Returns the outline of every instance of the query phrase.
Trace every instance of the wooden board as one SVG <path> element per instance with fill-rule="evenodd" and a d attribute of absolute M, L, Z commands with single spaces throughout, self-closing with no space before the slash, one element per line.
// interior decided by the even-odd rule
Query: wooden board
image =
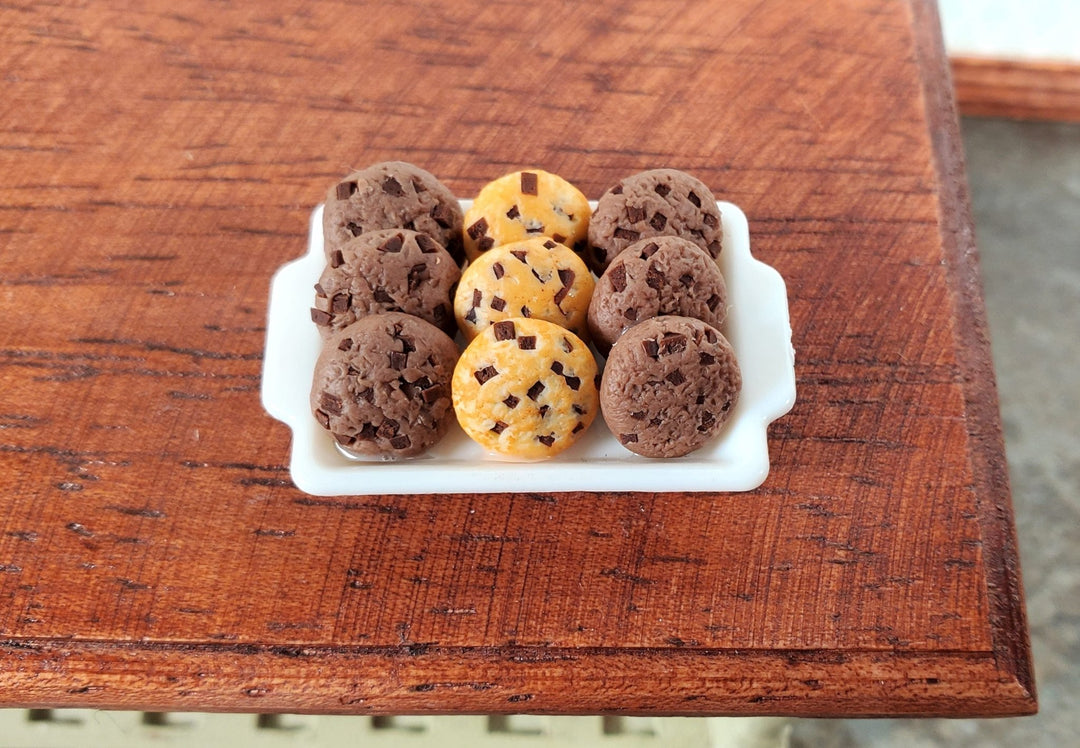
<path fill-rule="evenodd" d="M 513 5 L 473 2 L 342 5 L 320 1 L 245 7 L 176 0 L 122 13 L 94 5 L 9 4 L 0 9 L 0 174 L 0 383 L 0 700 L 5 705 L 326 712 L 616 712 L 670 714 L 1021 714 L 1036 709 L 1007 475 L 955 114 L 935 8 L 928 2 L 596 2 Z M 332 182 L 351 168 L 394 157 L 424 165 L 463 197 L 512 168 L 537 165 L 573 180 L 593 199 L 614 179 L 655 165 L 688 169 L 749 215 L 754 252 L 788 280 L 800 398 L 793 411 L 770 430 L 773 473 L 751 494 L 534 493 L 317 499 L 299 492 L 288 479 L 289 431 L 262 412 L 258 394 L 270 274 L 303 251 L 308 214 Z"/>
<path fill-rule="evenodd" d="M 1080 64 L 1073 62 L 1060 62 L 964 57 L 953 57 L 950 62 L 959 109 L 962 115 L 1029 120 L 1080 121 Z"/>

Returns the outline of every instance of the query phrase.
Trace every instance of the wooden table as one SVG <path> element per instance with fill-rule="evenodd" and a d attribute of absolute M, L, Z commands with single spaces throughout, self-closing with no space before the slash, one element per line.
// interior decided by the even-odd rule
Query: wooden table
<path fill-rule="evenodd" d="M 173 0 L 119 12 L 96 4 L 14 2 L 0 8 L 0 311 L 0 601 L 0 699 L 3 705 L 242 711 L 878 715 L 1011 715 L 1036 709 L 1007 474 L 957 124 L 932 0 L 505 3 L 411 1 L 353 6 L 315 0 L 252 5 Z M 394 157 L 424 165 L 464 197 L 503 172 L 530 165 L 564 174 L 594 199 L 612 180 L 655 165 L 688 169 L 749 215 L 754 252 L 788 280 L 800 400 L 769 432 L 774 469 L 763 487 L 747 494 L 538 493 L 314 498 L 289 482 L 290 432 L 261 410 L 259 392 L 269 279 L 278 266 L 303 252 L 309 211 L 348 169 Z"/>

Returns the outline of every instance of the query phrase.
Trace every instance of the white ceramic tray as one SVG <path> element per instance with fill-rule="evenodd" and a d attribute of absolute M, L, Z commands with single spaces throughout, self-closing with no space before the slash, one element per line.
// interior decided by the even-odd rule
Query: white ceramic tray
<path fill-rule="evenodd" d="M 310 317 L 315 285 L 323 270 L 322 205 L 313 211 L 307 254 L 279 268 L 272 280 L 261 398 L 267 412 L 293 429 L 290 475 L 296 486 L 311 495 L 333 495 L 590 491 L 745 491 L 758 487 L 770 471 L 766 426 L 790 410 L 795 401 L 794 359 L 785 283 L 775 270 L 751 257 L 747 219 L 737 205 L 719 202 L 723 223 L 723 250 L 719 263 L 728 286 L 729 315 L 722 331 L 735 348 L 744 383 L 738 404 L 721 433 L 700 450 L 678 459 L 651 459 L 638 456 L 621 447 L 599 416 L 581 441 L 549 461 L 517 463 L 485 452 L 454 423 L 444 440 L 422 457 L 395 461 L 353 460 L 344 455 L 310 413 L 308 401 L 314 366 L 322 340 Z"/>

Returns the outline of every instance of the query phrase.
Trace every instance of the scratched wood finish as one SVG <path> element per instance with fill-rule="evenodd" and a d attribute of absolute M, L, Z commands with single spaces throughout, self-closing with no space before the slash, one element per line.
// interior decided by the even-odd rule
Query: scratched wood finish
<path fill-rule="evenodd" d="M 9 2 L 0 9 L 0 247 L 0 496 L 0 702 L 11 705 L 334 712 L 615 712 L 689 714 L 1020 714 L 1036 709 L 1008 484 L 955 116 L 934 6 L 923 0 L 758 2 L 380 3 L 280 2 L 268 7 L 175 0 L 117 13 L 94 4 Z M 543 493 L 315 498 L 297 491 L 287 472 L 290 432 L 261 411 L 258 393 L 270 275 L 303 251 L 308 215 L 333 180 L 351 168 L 392 157 L 423 164 L 464 197 L 511 168 L 533 164 L 567 176 L 594 198 L 617 177 L 661 164 L 689 170 L 748 213 L 754 251 L 788 280 L 800 401 L 769 433 L 774 468 L 764 487 L 746 494 Z"/>

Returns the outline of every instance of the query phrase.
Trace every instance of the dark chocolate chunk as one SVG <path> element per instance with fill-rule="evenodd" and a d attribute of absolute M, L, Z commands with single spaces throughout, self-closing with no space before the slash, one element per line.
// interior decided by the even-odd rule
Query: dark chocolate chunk
<path fill-rule="evenodd" d="M 494 275 L 496 279 L 500 279 L 505 275 L 505 270 L 501 263 L 495 262 L 492 266 L 492 270 Z"/>
<path fill-rule="evenodd" d="M 575 279 L 576 275 L 574 271 L 569 269 L 558 269 L 558 275 L 560 280 L 564 286 L 570 286 Z"/>
<path fill-rule="evenodd" d="M 411 440 L 409 436 L 404 434 L 393 437 L 390 441 L 390 445 L 395 449 L 405 449 L 411 446 Z"/>
<path fill-rule="evenodd" d="M 430 274 L 427 265 L 423 263 L 419 263 L 412 266 L 409 271 L 407 278 L 408 288 L 411 291 L 415 291 L 426 280 L 430 279 Z"/>
<path fill-rule="evenodd" d="M 650 266 L 647 271 L 646 284 L 651 288 L 658 290 L 662 287 L 664 280 L 664 275 L 654 267 Z"/>
<path fill-rule="evenodd" d="M 418 234 L 416 238 L 416 242 L 422 253 L 427 254 L 436 253 L 440 249 L 440 245 L 436 241 L 426 234 Z"/>
<path fill-rule="evenodd" d="M 636 443 L 638 440 L 638 435 L 635 433 L 630 433 L 626 434 L 620 434 L 619 437 L 620 441 L 624 444 L 631 443 Z"/>
<path fill-rule="evenodd" d="M 530 172 L 522 172 L 520 178 L 522 194 L 529 195 L 538 195 L 538 178 L 537 174 Z"/>
<path fill-rule="evenodd" d="M 637 320 L 638 314 L 638 309 L 631 307 L 624 310 L 623 317 L 627 320 L 632 322 Z"/>
<path fill-rule="evenodd" d="M 579 421 L 572 430 L 570 434 L 576 434 L 585 428 L 583 422 Z"/>
<path fill-rule="evenodd" d="M 335 314 L 340 314 L 346 312 L 349 308 L 351 301 L 350 295 L 346 293 L 337 293 L 331 301 L 331 311 Z"/>
<path fill-rule="evenodd" d="M 389 364 L 392 369 L 402 371 L 407 365 L 408 354 L 403 352 L 396 351 L 392 351 L 388 354 L 389 358 Z"/>
<path fill-rule="evenodd" d="M 571 390 L 575 391 L 579 390 L 581 381 L 579 377 L 573 376 L 566 376 L 564 378 L 567 385 Z"/>
<path fill-rule="evenodd" d="M 550 367 L 553 372 L 560 375 L 564 372 L 564 365 L 559 361 L 553 361 Z"/>
<path fill-rule="evenodd" d="M 485 218 L 481 218 L 468 227 L 467 232 L 470 238 L 474 240 L 478 240 L 485 235 L 488 229 L 488 224 Z"/>
<path fill-rule="evenodd" d="M 705 365 L 711 365 L 715 364 L 715 357 L 709 353 L 703 352 L 699 352 L 699 364 L 704 366 Z"/>
<path fill-rule="evenodd" d="M 548 447 L 554 446 L 555 438 L 553 435 L 540 435 L 536 437 L 538 441 Z"/>
<path fill-rule="evenodd" d="M 517 341 L 518 343 L 519 349 L 526 350 L 534 350 L 536 346 L 536 336 L 520 336 Z"/>
<path fill-rule="evenodd" d="M 680 283 L 685 287 L 689 288 L 693 283 L 693 276 L 688 273 L 683 273 L 679 278 Z"/>
<path fill-rule="evenodd" d="M 652 217 L 649 222 L 652 227 L 657 231 L 663 231 L 667 222 L 667 217 L 657 211 Z"/>
<path fill-rule="evenodd" d="M 317 409 L 314 414 L 317 420 L 324 428 L 329 429 L 329 415 L 321 410 Z"/>
<path fill-rule="evenodd" d="M 646 339 L 641 341 L 642 348 L 646 355 L 655 359 L 658 357 L 658 353 L 659 347 L 656 341 L 652 339 Z"/>
<path fill-rule="evenodd" d="M 673 385 L 678 385 L 684 383 L 686 380 L 680 369 L 675 369 L 664 378 Z"/>
<path fill-rule="evenodd" d="M 371 423 L 365 422 L 362 427 L 360 432 L 357 436 L 357 438 L 365 440 L 373 440 L 376 438 L 378 429 Z"/>
<path fill-rule="evenodd" d="M 534 226 L 529 226 L 525 229 L 527 234 L 545 234 L 545 226 L 542 224 Z"/>
<path fill-rule="evenodd" d="M 444 392 L 444 387 L 438 383 L 424 388 L 421 392 L 421 398 L 429 405 L 433 403 L 443 396 Z"/>
<path fill-rule="evenodd" d="M 519 398 L 512 395 L 508 395 L 502 402 L 510 409 L 516 408 L 520 401 Z"/>
<path fill-rule="evenodd" d="M 613 287 L 616 292 L 623 292 L 626 288 L 626 268 L 621 262 L 610 269 L 608 274 Z"/>
<path fill-rule="evenodd" d="M 716 343 L 718 338 L 717 333 L 711 328 L 706 328 L 705 332 L 705 336 L 706 340 L 710 343 Z"/>
<path fill-rule="evenodd" d="M 336 196 L 338 200 L 343 200 L 347 199 L 357 191 L 357 183 L 352 181 L 340 182 L 336 187 Z"/>
<path fill-rule="evenodd" d="M 354 341 L 350 338 L 345 338 L 338 344 L 338 350 L 345 351 L 351 350 Z"/>
<path fill-rule="evenodd" d="M 647 215 L 646 211 L 643 207 L 635 206 L 626 206 L 626 214 L 627 220 L 631 223 L 638 223 L 644 221 Z"/>
<path fill-rule="evenodd" d="M 705 432 L 711 428 L 715 421 L 715 416 L 712 412 L 705 411 L 702 415 L 700 424 L 697 428 L 698 431 Z"/>
<path fill-rule="evenodd" d="M 531 311 L 528 306 L 523 305 L 520 310 L 522 316 L 527 318 L 531 317 Z"/>
<path fill-rule="evenodd" d="M 482 301 L 482 292 L 478 289 L 474 289 L 472 297 L 472 307 L 477 307 L 481 305 Z"/>
<path fill-rule="evenodd" d="M 361 400 L 370 403 L 374 403 L 374 390 L 372 387 L 368 387 L 358 392 L 356 396 L 358 400 Z"/>
<path fill-rule="evenodd" d="M 496 434 L 500 434 L 509 426 L 504 422 L 497 420 L 490 430 Z"/>
<path fill-rule="evenodd" d="M 564 336 L 561 341 L 561 344 L 564 350 L 568 353 L 573 352 L 573 346 L 569 340 Z"/>
<path fill-rule="evenodd" d="M 572 407 L 573 412 L 579 415 L 583 415 L 587 412 L 581 405 L 574 403 Z"/>
<path fill-rule="evenodd" d="M 388 439 L 397 435 L 400 429 L 400 425 L 398 421 L 390 418 L 384 418 L 377 430 L 377 436 Z"/>
<path fill-rule="evenodd" d="M 390 176 L 384 180 L 381 186 L 384 193 L 394 196 L 402 196 L 405 194 L 402 186 L 394 177 Z"/>
<path fill-rule="evenodd" d="M 571 289 L 569 285 L 564 285 L 554 294 L 553 300 L 557 307 L 559 307 L 561 312 L 561 304 L 568 295 Z"/>
<path fill-rule="evenodd" d="M 664 335 L 659 344 L 659 350 L 662 355 L 670 355 L 685 350 L 687 345 L 687 339 L 685 335 L 680 333 L 670 333 Z"/>
<path fill-rule="evenodd" d="M 355 442 L 356 438 L 347 434 L 341 433 L 334 433 L 332 435 L 336 441 L 340 444 L 344 446 L 350 446 Z"/>
<path fill-rule="evenodd" d="M 487 236 L 482 236 L 477 242 L 477 247 L 481 252 L 485 252 L 491 249 L 494 245 L 494 239 Z"/>
<path fill-rule="evenodd" d="M 518 207 L 515 203 L 506 213 L 507 218 L 512 220 L 517 218 L 521 215 Z"/>
<path fill-rule="evenodd" d="M 511 254 L 521 262 L 527 264 L 527 258 L 526 260 L 527 253 L 523 250 L 512 250 Z"/>
<path fill-rule="evenodd" d="M 545 405 L 540 406 L 539 411 L 541 418 L 546 417 L 546 416 L 550 409 L 550 406 L 545 404 Z"/>
<path fill-rule="evenodd" d="M 662 197 L 666 197 L 670 193 L 671 189 L 668 185 L 662 183 L 658 183 L 653 187 L 655 192 Z"/>
<path fill-rule="evenodd" d="M 716 216 L 710 213 L 703 214 L 703 222 L 708 226 L 713 229 L 718 228 L 719 222 Z"/>
<path fill-rule="evenodd" d="M 527 390 L 527 395 L 531 400 L 536 401 L 539 396 L 546 388 L 543 382 L 537 381 Z"/>
<path fill-rule="evenodd" d="M 628 241 L 636 241 L 640 236 L 639 232 L 619 227 L 614 230 L 613 234 L 615 238 L 622 239 Z"/>
<path fill-rule="evenodd" d="M 382 243 L 377 249 L 380 251 L 390 253 L 395 253 L 400 252 L 403 246 L 404 238 L 402 234 L 395 234 Z"/>
<path fill-rule="evenodd" d="M 381 304 L 388 304 L 392 305 L 396 303 L 395 299 L 387 293 L 387 291 L 383 288 L 374 288 L 372 294 L 375 301 Z"/>
<path fill-rule="evenodd" d="M 359 224 L 350 221 L 346 223 L 346 228 L 354 237 L 358 236 L 363 233 L 363 228 Z"/>
<path fill-rule="evenodd" d="M 449 228 L 453 226 L 454 218 L 454 214 L 449 205 L 439 202 L 432 210 L 430 215 L 441 228 Z"/>
<path fill-rule="evenodd" d="M 630 417 L 635 420 L 644 420 L 646 416 L 646 411 L 635 411 L 630 413 Z"/>
<path fill-rule="evenodd" d="M 476 307 L 473 307 L 468 310 L 464 316 L 464 319 L 468 322 L 475 324 L 477 322 Z"/>
<path fill-rule="evenodd" d="M 316 293 L 316 296 L 324 298 L 328 295 L 325 290 L 318 282 L 314 284 L 314 289 Z"/>
<path fill-rule="evenodd" d="M 643 259 L 647 259 L 657 252 L 660 246 L 655 242 L 649 242 L 641 251 L 639 256 Z"/>
<path fill-rule="evenodd" d="M 552 241 L 562 244 L 566 241 L 566 237 L 561 234 L 557 233 L 552 233 Z M 546 242 L 545 245 L 546 247 Z"/>
<path fill-rule="evenodd" d="M 494 336 L 497 341 L 504 341 L 513 339 L 516 335 L 516 329 L 513 321 L 500 321 L 493 325 Z"/>
<path fill-rule="evenodd" d="M 493 366 L 488 366 L 480 370 L 474 372 L 474 375 L 478 382 L 482 385 L 499 374 L 498 370 Z"/>
<path fill-rule="evenodd" d="M 313 307 L 312 307 L 310 311 L 312 321 L 318 325 L 326 326 L 330 324 L 332 320 L 332 316 L 326 312 Z"/>
<path fill-rule="evenodd" d="M 339 267 L 344 264 L 344 260 L 343 253 L 339 250 L 335 250 L 331 255 L 329 262 L 331 268 L 335 269 Z"/>
<path fill-rule="evenodd" d="M 618 183 L 611 188 L 610 188 L 609 192 L 614 195 L 623 194 L 623 187 L 622 183 Z"/>
<path fill-rule="evenodd" d="M 719 304 L 721 300 L 720 296 L 716 294 L 712 294 L 708 300 L 706 301 L 706 305 L 710 311 L 715 311 Z"/>
<path fill-rule="evenodd" d="M 701 201 L 699 197 L 691 190 L 688 194 L 687 199 L 696 207 L 701 208 Z"/>
<path fill-rule="evenodd" d="M 554 249 L 557 245 L 557 240 L 549 239 L 543 243 L 543 246 L 548 249 Z"/>

